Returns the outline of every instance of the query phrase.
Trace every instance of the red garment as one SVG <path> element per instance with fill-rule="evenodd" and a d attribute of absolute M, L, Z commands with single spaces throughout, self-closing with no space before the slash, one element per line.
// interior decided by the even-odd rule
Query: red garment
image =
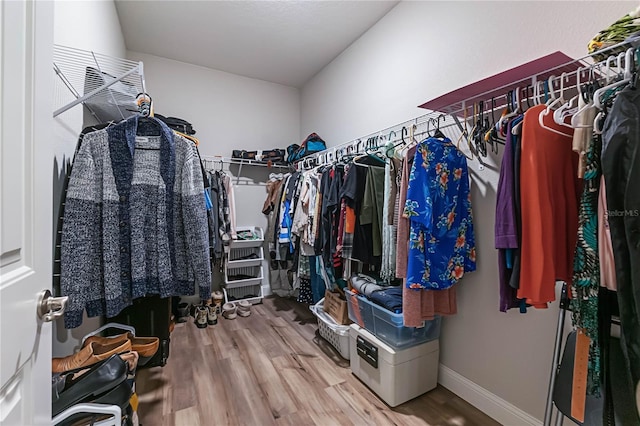
<path fill-rule="evenodd" d="M 433 320 L 435 315 L 453 315 L 457 313 L 457 303 L 456 294 L 457 284 L 445 290 L 419 290 L 409 289 L 403 281 L 403 324 L 407 327 L 421 327 L 424 320 Z"/>
<path fill-rule="evenodd" d="M 581 183 L 577 177 L 578 155 L 572 151 L 572 141 L 573 129 L 555 124 L 552 113 L 544 117 L 544 125 L 565 134 L 564 136 L 542 127 L 539 122 L 539 114 L 546 106 L 541 105 L 530 108 L 525 114 L 522 129 L 522 145 L 520 175 L 522 236 L 520 286 L 517 297 L 527 299 L 527 303 L 539 308 L 547 308 L 547 302 L 555 301 L 555 281 L 561 280 L 570 284 L 573 273 L 573 257 L 577 239 L 578 221 L 578 206 Z"/>

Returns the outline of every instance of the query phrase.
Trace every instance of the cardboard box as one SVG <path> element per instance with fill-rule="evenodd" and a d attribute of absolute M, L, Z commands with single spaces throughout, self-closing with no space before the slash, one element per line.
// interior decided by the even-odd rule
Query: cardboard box
<path fill-rule="evenodd" d="M 324 307 L 324 311 L 328 313 L 331 317 L 335 319 L 338 324 L 347 325 L 351 323 L 348 314 L 348 309 L 346 299 L 339 293 L 334 293 L 326 290 L 325 294 Z"/>

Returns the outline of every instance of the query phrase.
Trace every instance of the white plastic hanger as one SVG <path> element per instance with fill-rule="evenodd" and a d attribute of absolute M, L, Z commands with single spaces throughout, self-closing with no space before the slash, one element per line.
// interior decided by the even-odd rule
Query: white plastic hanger
<path fill-rule="evenodd" d="M 533 88 L 534 90 L 533 98 L 532 99 L 535 105 L 540 105 L 544 103 L 543 97 L 544 93 L 544 81 L 537 81 Z"/>
<path fill-rule="evenodd" d="M 560 83 L 559 96 L 557 99 L 553 93 L 553 86 L 552 82 L 549 84 L 550 90 L 551 95 L 552 93 L 553 101 L 548 102 L 546 108 L 540 112 L 539 117 L 540 122 L 542 123 L 542 116 L 548 116 L 551 112 L 554 107 L 564 104 L 566 101 L 564 97 L 565 90 L 564 87 L 564 81 L 568 80 L 566 72 L 562 72 L 560 79 Z"/>
<path fill-rule="evenodd" d="M 576 87 L 578 94 L 572 98 L 566 103 L 560 106 L 554 113 L 554 120 L 557 124 L 569 127 L 572 127 L 571 124 L 566 123 L 565 121 L 569 116 L 573 115 L 578 111 L 579 99 L 582 95 L 581 78 L 582 70 L 586 71 L 589 67 L 588 66 L 583 68 L 581 66 L 576 72 Z"/>
<path fill-rule="evenodd" d="M 583 106 L 583 107 L 577 110 L 571 119 L 571 126 L 574 128 L 592 128 L 591 123 L 587 124 L 580 124 L 580 118 L 582 114 L 589 109 L 594 107 L 593 103 L 593 99 L 592 99 Z M 589 78 L 593 80 L 593 65 L 590 68 L 590 74 Z M 582 92 L 581 95 L 582 97 Z"/>
<path fill-rule="evenodd" d="M 603 130 L 603 129 L 600 128 L 600 124 L 604 115 L 604 111 L 600 111 L 595 117 L 593 124 L 593 132 L 598 135 L 602 134 Z"/>
<path fill-rule="evenodd" d="M 572 136 L 571 134 L 567 134 L 546 125 L 543 118 L 548 114 L 543 113 L 547 110 L 545 109 L 538 114 L 539 125 L 543 128 L 557 134 L 567 137 L 571 138 Z M 552 105 L 557 98 L 556 98 L 554 93 L 553 86 L 552 78 L 556 78 L 552 76 L 549 79 L 549 96 L 550 94 L 549 100 L 547 104 L 547 108 Z"/>
<path fill-rule="evenodd" d="M 624 70 L 623 79 L 607 85 L 597 90 L 594 94 L 594 106 L 602 111 L 603 105 L 601 99 L 604 94 L 608 91 L 627 84 L 631 81 L 633 74 L 633 70 L 632 63 L 634 63 L 634 48 L 629 48 L 625 53 L 625 65 Z"/>

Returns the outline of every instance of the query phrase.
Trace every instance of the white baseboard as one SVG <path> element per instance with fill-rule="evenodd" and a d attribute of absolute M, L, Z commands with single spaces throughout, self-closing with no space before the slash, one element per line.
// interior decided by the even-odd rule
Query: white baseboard
<path fill-rule="evenodd" d="M 449 368 L 440 363 L 438 382 L 443 386 L 503 425 L 510 426 L 541 426 L 543 422 L 539 420 L 510 403 Z"/>

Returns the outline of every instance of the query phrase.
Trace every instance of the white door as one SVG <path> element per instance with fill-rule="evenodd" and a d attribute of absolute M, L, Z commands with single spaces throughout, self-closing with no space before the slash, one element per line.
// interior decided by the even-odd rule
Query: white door
<path fill-rule="evenodd" d="M 53 147 L 51 142 L 53 81 L 52 62 L 53 36 L 53 2 L 2 0 L 0 4 L 0 425 L 36 425 L 51 424 L 51 366 L 52 324 L 43 322 L 37 316 L 37 298 L 42 289 L 51 289 L 52 263 L 52 205 Z"/>

